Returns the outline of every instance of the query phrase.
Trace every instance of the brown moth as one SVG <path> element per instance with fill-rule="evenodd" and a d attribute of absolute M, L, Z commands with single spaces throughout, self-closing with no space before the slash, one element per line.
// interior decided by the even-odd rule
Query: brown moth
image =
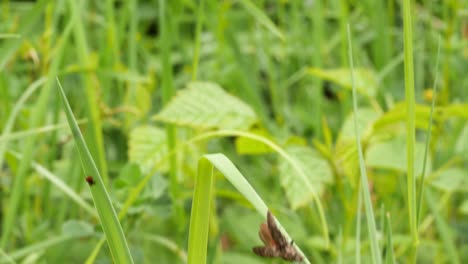
<path fill-rule="evenodd" d="M 294 241 L 288 242 L 286 238 L 277 227 L 274 217 L 269 210 L 267 213 L 267 219 L 266 223 L 261 223 L 259 231 L 259 235 L 265 246 L 258 246 L 253 248 L 254 253 L 259 256 L 272 258 L 279 257 L 285 260 L 290 261 L 302 262 L 303 258 L 300 253 L 297 252 L 293 245 Z"/>

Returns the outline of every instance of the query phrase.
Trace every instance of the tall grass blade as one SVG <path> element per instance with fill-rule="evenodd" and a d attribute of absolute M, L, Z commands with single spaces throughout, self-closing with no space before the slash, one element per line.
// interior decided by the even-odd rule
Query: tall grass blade
<path fill-rule="evenodd" d="M 199 162 L 198 172 L 193 200 L 190 224 L 188 252 L 188 264 L 199 264 L 206 263 L 206 252 L 208 237 L 208 230 L 211 201 L 212 197 L 213 173 L 213 167 L 217 168 L 222 174 L 253 206 L 262 216 L 266 217 L 268 207 L 250 184 L 241 173 L 227 157 L 222 154 L 208 154 L 203 156 Z M 293 244 L 296 249 L 304 258 L 304 263 L 311 264 L 305 256 L 297 244 Z M 279 228 L 289 241 L 290 237 L 278 221 L 277 223 Z"/>
<path fill-rule="evenodd" d="M 248 0 L 239 0 L 239 1 L 244 7 L 258 22 L 264 26 L 271 32 L 276 36 L 282 40 L 286 39 L 285 38 L 283 34 L 261 9 L 258 8 L 252 1 Z"/>
<path fill-rule="evenodd" d="M 394 252 L 393 247 L 393 241 L 391 224 L 390 213 L 386 213 L 385 218 L 385 229 L 387 234 L 386 253 L 385 260 L 385 264 L 394 264 L 398 263 L 396 261 Z"/>
<path fill-rule="evenodd" d="M 103 180 L 89 151 L 74 116 L 62 87 L 58 79 L 57 80 L 60 93 L 64 106 L 67 119 L 78 149 L 86 177 L 86 181 L 88 182 L 99 217 L 114 261 L 116 263 L 133 263 L 133 262 L 122 228 L 118 219 L 110 198 L 104 185 Z"/>
<path fill-rule="evenodd" d="M 349 63 L 350 63 L 353 97 L 354 124 L 356 139 L 357 148 L 359 160 L 361 187 L 364 203 L 366 214 L 367 224 L 371 246 L 372 257 L 373 263 L 380 264 L 382 260 L 381 259 L 380 251 L 377 239 L 377 232 L 372 203 L 370 195 L 368 179 L 366 169 L 364 162 L 363 152 L 361 144 L 360 136 L 358 130 L 358 126 L 357 121 L 358 117 L 357 106 L 357 96 L 356 87 L 354 81 L 354 75 L 353 73 L 354 69 L 352 53 L 352 42 L 351 38 L 350 27 L 348 23 L 348 27 Z"/>
<path fill-rule="evenodd" d="M 412 253 L 414 259 L 411 261 L 415 261 L 417 246 L 418 242 L 416 202 L 416 190 L 414 169 L 415 139 L 415 98 L 414 77 L 413 40 L 412 27 L 411 0 L 403 0 L 403 14 L 404 36 L 404 64 L 405 86 L 406 119 L 406 141 L 407 163 L 407 195 L 409 218 L 409 223 L 413 246 Z"/>
<path fill-rule="evenodd" d="M 423 161 L 423 166 L 419 183 L 418 190 L 417 217 L 416 217 L 418 226 L 419 224 L 421 215 L 422 201 L 423 197 L 424 185 L 426 170 L 426 166 L 429 149 L 429 145 L 432 131 L 433 114 L 435 107 L 435 103 L 437 88 L 436 88 L 439 76 L 438 72 L 438 68 L 440 55 L 440 36 L 438 42 L 438 47 L 435 68 L 435 76 L 433 85 L 432 90 L 432 98 L 430 115 L 425 145 L 425 149 Z"/>

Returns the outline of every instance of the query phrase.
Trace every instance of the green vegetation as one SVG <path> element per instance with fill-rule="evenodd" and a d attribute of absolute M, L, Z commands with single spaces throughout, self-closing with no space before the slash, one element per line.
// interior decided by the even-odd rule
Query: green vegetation
<path fill-rule="evenodd" d="M 278 227 L 304 257 L 304 263 L 468 263 L 468 47 L 468 4 L 461 0 L 343 1 L 244 0 L 128 1 L 0 1 L 0 263 L 287 263 L 280 259 L 266 259 L 255 255 L 251 248 L 262 244 L 257 232 L 269 209 L 277 217 Z"/>

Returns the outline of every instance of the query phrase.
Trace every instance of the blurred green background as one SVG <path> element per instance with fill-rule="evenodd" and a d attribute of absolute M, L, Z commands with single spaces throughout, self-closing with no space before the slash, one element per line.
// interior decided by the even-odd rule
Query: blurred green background
<path fill-rule="evenodd" d="M 348 0 L 275 0 L 87 1 L 7 1 L 0 1 L 0 224 L 0 263 L 84 263 L 96 248 L 102 232 L 74 142 L 66 121 L 55 78 L 59 77 L 117 212 L 132 193 L 138 196 L 121 222 L 135 263 L 185 263 L 186 259 L 191 204 L 198 161 L 203 154 L 221 152 L 235 164 L 313 263 L 356 263 L 356 244 L 363 264 L 372 262 L 364 211 L 358 214 L 359 166 L 353 122 L 352 96 L 346 27 L 350 24 L 359 112 L 358 121 L 382 255 L 392 250 L 399 264 L 412 261 L 410 223 L 408 213 L 405 92 L 402 1 Z M 418 234 L 417 263 L 468 263 L 468 30 L 468 2 L 460 0 L 412 1 L 416 141 L 414 167 L 419 187 L 426 148 L 427 158 Z M 286 263 L 281 260 L 268 260 L 253 255 L 251 247 L 261 245 L 257 229 L 264 220 L 224 177 L 215 171 L 215 197 L 210 224 L 207 263 Z M 303 169 L 319 197 L 324 210 L 331 244 L 327 249 L 313 196 L 287 161 L 270 148 L 256 141 L 229 132 L 249 132 L 276 143 Z M 113 263 L 106 244 L 97 252 L 95 263 Z M 387 213 L 391 216 L 393 247 L 388 244 L 384 220 Z M 428 129 L 433 98 L 435 102 L 431 134 Z M 141 191 L 134 190 L 145 176 L 150 179 Z M 361 223 L 360 237 L 356 236 L 356 222 Z M 217 134 L 200 141 L 208 132 Z"/>

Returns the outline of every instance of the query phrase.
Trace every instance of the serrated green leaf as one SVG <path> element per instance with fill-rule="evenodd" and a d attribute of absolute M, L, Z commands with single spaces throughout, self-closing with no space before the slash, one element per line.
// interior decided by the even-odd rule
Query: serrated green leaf
<path fill-rule="evenodd" d="M 326 70 L 318 68 L 309 68 L 307 73 L 335 83 L 347 89 L 351 90 L 352 86 L 351 77 L 351 72 L 349 68 L 331 69 Z M 362 69 L 354 69 L 353 72 L 355 80 L 355 84 L 357 88 L 357 91 L 369 97 L 375 97 L 377 90 L 378 84 L 378 80 L 374 72 L 370 70 L 360 68 Z"/>
<path fill-rule="evenodd" d="M 367 166 L 376 168 L 397 170 L 402 172 L 406 172 L 407 168 L 406 151 L 406 144 L 404 138 L 400 137 L 388 141 L 375 144 L 371 145 L 368 149 L 366 153 L 366 162 Z M 422 170 L 424 154 L 425 144 L 416 141 L 415 150 L 415 166 L 414 164 L 415 174 L 417 175 L 421 174 Z M 426 166 L 426 175 L 430 174 L 431 170 L 431 159 L 429 155 Z"/>
<path fill-rule="evenodd" d="M 468 192 L 468 178 L 466 177 L 467 173 L 467 169 L 457 168 L 450 168 L 443 171 L 434 179 L 430 181 L 430 184 L 436 188 L 443 191 L 452 192 L 458 191 L 463 192 Z"/>
<path fill-rule="evenodd" d="M 162 111 L 153 117 L 153 119 L 179 125 L 202 129 L 211 129 L 215 128 L 226 129 L 235 129 L 244 130 L 252 126 L 257 120 L 255 113 L 249 106 L 239 99 L 226 92 L 218 85 L 214 83 L 204 82 L 191 82 L 188 87 L 177 94 Z"/>
<path fill-rule="evenodd" d="M 143 173 L 144 174 L 148 173 L 163 157 L 167 155 L 167 140 L 165 130 L 152 126 L 141 126 L 133 129 L 130 134 L 129 141 L 129 151 L 128 153 L 130 162 L 133 162 L 139 165 Z M 158 171 L 167 171 L 167 166 L 161 166 Z"/>
<path fill-rule="evenodd" d="M 312 148 L 299 146 L 291 146 L 286 149 L 286 151 L 307 174 L 312 185 L 318 195 L 322 195 L 325 185 L 333 182 L 333 178 L 332 171 L 327 161 L 321 157 L 319 153 Z M 304 188 L 305 184 L 300 177 L 295 177 L 296 174 L 290 163 L 282 159 L 279 166 L 280 170 L 280 180 L 281 184 L 285 190 L 288 199 L 293 209 L 295 209 L 305 205 L 313 200 L 313 195 L 308 189 Z"/>

